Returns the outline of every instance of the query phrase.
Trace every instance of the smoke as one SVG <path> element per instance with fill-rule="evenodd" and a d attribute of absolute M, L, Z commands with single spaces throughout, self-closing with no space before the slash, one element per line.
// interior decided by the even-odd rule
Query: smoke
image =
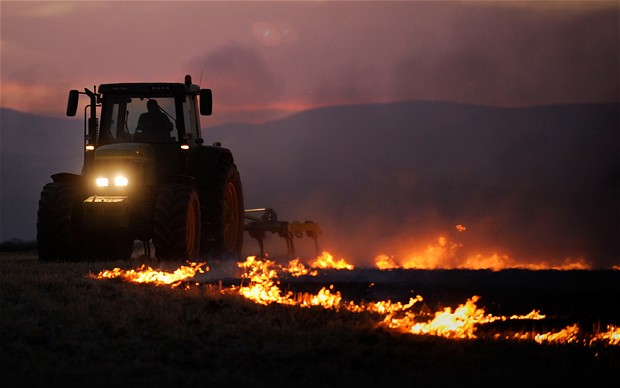
<path fill-rule="evenodd" d="M 347 103 L 388 102 L 418 99 L 512 107 L 556 103 L 617 102 L 620 95 L 620 30 L 616 9 L 612 7 L 531 6 L 527 7 L 474 4 L 391 3 L 381 7 L 370 4 L 356 4 L 355 13 L 347 3 L 319 7 L 284 6 L 286 21 L 258 21 L 247 27 L 251 42 L 241 40 L 210 50 L 188 62 L 187 67 L 193 74 L 204 73 L 204 85 L 215 90 L 218 123 L 234 121 L 261 122 L 283 117 L 283 106 L 288 104 L 289 111 Z M 294 39 L 284 40 L 287 31 L 294 31 Z M 296 13 L 303 8 L 306 12 L 302 19 Z M 335 22 L 336 17 L 344 17 L 347 23 Z"/>
<path fill-rule="evenodd" d="M 568 10 L 560 10 L 555 14 L 524 9 L 467 8 L 467 17 L 453 17 L 440 38 L 429 37 L 429 41 L 407 54 L 394 64 L 391 82 L 393 93 L 398 99 L 423 98 L 508 106 L 561 102 L 568 103 L 617 101 L 620 94 L 619 68 L 620 64 L 619 24 L 617 12 L 595 9 L 591 12 L 573 13 Z"/>
<path fill-rule="evenodd" d="M 472 257 L 503 257 L 513 264 L 538 262 L 561 263 L 570 258 L 608 267 L 620 259 L 620 248 L 617 243 L 620 215 L 618 176 L 618 105 L 566 105 L 513 109 L 506 109 L 439 103 L 412 102 L 396 104 L 334 107 L 303 113 L 282 121 L 256 126 L 210 128 L 209 134 L 233 150 L 244 182 L 246 207 L 274 207 L 282 220 L 319 221 L 324 232 L 319 240 L 322 247 L 359 265 L 369 265 L 377 254 L 384 254 L 403 261 L 429 250 L 454 267 Z M 275 236 L 267 246 L 275 247 L 282 242 Z"/>

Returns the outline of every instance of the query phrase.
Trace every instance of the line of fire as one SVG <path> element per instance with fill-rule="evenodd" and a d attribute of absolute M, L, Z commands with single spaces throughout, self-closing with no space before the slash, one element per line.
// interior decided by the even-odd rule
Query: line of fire
<path fill-rule="evenodd" d="M 505 316 L 490 314 L 478 305 L 481 297 L 474 295 L 454 308 L 446 307 L 438 311 L 429 312 L 424 309 L 416 309 L 424 300 L 423 296 L 415 295 L 405 302 L 388 300 L 360 301 L 346 300 L 333 285 L 323 287 L 316 293 L 283 291 L 281 281 L 292 278 L 317 277 L 328 271 L 352 271 L 356 268 L 343 258 L 335 259 L 330 253 L 323 251 L 317 258 L 304 265 L 298 258 L 283 263 L 251 256 L 244 261 L 237 263 L 238 272 L 233 275 L 237 279 L 224 286 L 221 279 L 216 281 L 221 293 L 239 295 L 255 303 L 263 305 L 280 304 L 298 308 L 310 308 L 315 307 L 357 313 L 369 313 L 376 316 L 376 326 L 403 333 L 436 336 L 457 340 L 479 338 L 480 328 L 490 324 L 514 321 L 533 322 L 548 319 L 547 315 L 535 309 L 526 314 Z M 620 326 L 610 324 L 588 332 L 575 323 L 555 330 L 541 332 L 534 330 L 518 331 L 507 334 L 493 333 L 491 338 L 499 340 L 532 341 L 541 344 L 581 344 L 585 346 L 620 346 Z M 136 269 L 121 269 L 105 270 L 90 276 L 96 280 L 117 279 L 134 283 L 147 283 L 159 286 L 189 288 L 215 282 L 200 282 L 201 275 L 208 274 L 211 269 L 206 263 L 189 262 L 171 272 L 155 269 L 144 264 Z M 378 258 L 377 265 L 383 265 L 385 258 Z M 379 271 L 390 271 L 393 269 L 382 269 Z"/>

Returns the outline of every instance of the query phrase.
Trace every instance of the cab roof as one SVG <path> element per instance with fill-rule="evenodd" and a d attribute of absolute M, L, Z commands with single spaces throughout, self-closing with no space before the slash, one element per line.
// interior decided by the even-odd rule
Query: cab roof
<path fill-rule="evenodd" d="M 112 84 L 101 84 L 99 87 L 98 92 L 104 94 L 143 94 L 147 95 L 178 94 L 194 94 L 196 90 L 191 90 L 182 83 L 116 83 Z"/>

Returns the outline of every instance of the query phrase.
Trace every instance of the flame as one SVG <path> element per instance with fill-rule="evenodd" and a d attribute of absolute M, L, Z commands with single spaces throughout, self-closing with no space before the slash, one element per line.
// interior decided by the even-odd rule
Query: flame
<path fill-rule="evenodd" d="M 620 345 L 620 327 L 612 325 L 607 325 L 607 331 L 597 334 L 592 338 L 591 343 L 599 342 L 603 342 L 612 345 Z"/>
<path fill-rule="evenodd" d="M 419 294 L 414 298 L 410 298 L 407 304 L 403 304 L 400 302 L 392 302 L 391 300 L 383 301 L 369 302 L 362 304 L 358 305 L 350 302 L 347 306 L 348 310 L 353 312 L 360 313 L 365 311 L 382 315 L 392 315 L 396 313 L 410 309 L 413 305 L 424 300 Z"/>
<path fill-rule="evenodd" d="M 330 269 L 340 269 L 353 270 L 354 266 L 342 258 L 338 261 L 334 260 L 333 255 L 328 252 L 323 251 L 319 257 L 314 260 L 310 261 L 309 265 L 313 268 Z"/>
<path fill-rule="evenodd" d="M 333 285 L 321 289 L 317 294 L 285 292 L 281 290 L 279 277 L 283 274 L 291 276 L 316 275 L 316 270 L 310 270 L 297 259 L 282 265 L 270 260 L 260 260 L 250 255 L 245 261 L 236 264 L 242 271 L 242 285 L 220 289 L 224 293 L 236 293 L 258 304 L 267 305 L 274 303 L 307 308 L 316 306 L 337 311 L 342 309 L 355 313 L 367 313 L 377 317 L 376 325 L 386 327 L 392 330 L 417 335 L 431 335 L 454 339 L 478 339 L 476 332 L 479 326 L 497 321 L 518 320 L 541 320 L 547 317 L 536 309 L 525 315 L 513 315 L 509 317 L 487 314 L 483 308 L 476 306 L 480 298 L 474 295 L 465 302 L 454 309 L 448 307 L 431 314 L 415 307 L 424 300 L 421 295 L 409 299 L 408 303 L 394 302 L 390 300 L 357 303 L 344 300 L 340 292 L 334 289 Z M 159 271 L 143 265 L 137 269 L 123 270 L 116 268 L 110 271 L 105 270 L 93 277 L 97 279 L 120 278 L 128 282 L 147 283 L 176 287 L 197 274 L 209 271 L 208 267 L 203 268 L 206 263 L 189 263 L 172 272 Z M 516 340 L 532 340 L 540 344 L 549 343 L 572 343 L 579 342 L 589 345 L 600 343 L 607 345 L 620 345 L 620 327 L 609 325 L 606 331 L 597 333 L 588 338 L 575 323 L 559 331 L 516 333 L 504 338 Z M 354 268 L 343 259 L 335 263 L 331 254 L 325 252 L 312 264 L 324 268 Z M 440 242 L 440 246 L 449 248 L 448 241 Z M 390 263 L 390 258 L 385 256 L 385 263 Z M 495 334 L 493 338 L 499 338 L 502 334 Z"/>
<path fill-rule="evenodd" d="M 570 343 L 577 342 L 578 340 L 579 329 L 578 325 L 574 324 L 563 329 L 558 332 L 550 332 L 542 334 L 537 334 L 534 338 L 536 342 L 541 343 L 547 342 L 548 343 Z"/>
<path fill-rule="evenodd" d="M 250 280 L 249 285 L 239 287 L 238 292 L 243 296 L 259 304 L 268 305 L 272 303 L 276 303 L 288 305 L 297 305 L 302 307 L 319 306 L 326 308 L 339 309 L 342 298 L 340 292 L 332 293 L 333 285 L 328 289 L 323 287 L 317 295 L 303 294 L 295 298 L 293 293 L 289 291 L 284 295 L 278 286 L 278 272 L 289 272 L 291 267 L 290 262 L 287 267 L 278 266 L 274 261 L 266 260 L 257 260 L 255 256 L 249 256 L 245 261 L 237 265 L 245 271 L 241 276 Z M 299 267 L 299 261 L 292 266 L 297 271 Z"/>
<path fill-rule="evenodd" d="M 305 275 L 316 276 L 319 274 L 316 270 L 310 270 L 305 267 L 298 257 L 296 259 L 289 261 L 288 265 L 283 269 L 287 272 L 290 273 L 293 277 L 297 277 Z"/>
<path fill-rule="evenodd" d="M 328 289 L 324 287 L 315 295 L 305 293 L 301 295 L 298 299 L 299 303 L 297 304 L 301 307 L 319 306 L 328 309 L 332 309 L 337 310 L 341 307 L 342 297 L 339 291 L 332 293 L 333 285 L 330 285 Z"/>
<path fill-rule="evenodd" d="M 459 306 L 454 311 L 449 307 L 444 308 L 442 311 L 436 312 L 433 319 L 427 322 L 417 322 L 417 317 L 413 312 L 407 311 L 403 318 L 395 318 L 393 313 L 386 316 L 383 323 L 393 329 L 414 334 L 431 335 L 449 338 L 476 338 L 475 331 L 477 325 L 491 322 L 505 318 L 492 316 L 485 313 L 484 309 L 476 307 L 479 296 L 474 296 Z"/>
<path fill-rule="evenodd" d="M 167 272 L 154 269 L 143 264 L 137 269 L 123 270 L 119 268 L 115 268 L 112 270 L 104 270 L 92 277 L 99 279 L 105 279 L 120 278 L 127 281 L 138 283 L 152 283 L 158 285 L 169 285 L 176 288 L 186 280 L 193 278 L 198 273 L 203 273 L 209 270 L 207 266 L 204 271 L 202 268 L 206 263 L 202 263 L 188 262 L 188 266 L 181 266 L 173 272 Z"/>
<path fill-rule="evenodd" d="M 290 305 L 294 304 L 291 298 L 292 292 L 282 295 L 281 291 L 274 280 L 278 277 L 277 270 L 275 262 L 268 260 L 257 260 L 255 256 L 249 256 L 245 261 L 237 265 L 245 271 L 241 277 L 250 279 L 250 284 L 247 286 L 243 286 L 238 289 L 239 293 L 246 298 L 251 300 L 258 304 L 267 305 L 275 302 Z"/>
<path fill-rule="evenodd" d="M 536 310 L 532 310 L 531 312 L 525 315 L 513 315 L 509 318 L 513 320 L 518 320 L 522 319 L 527 320 L 541 320 L 546 318 L 546 315 L 540 314 L 540 311 Z"/>
<path fill-rule="evenodd" d="M 424 319 L 424 314 L 416 314 L 412 309 L 416 303 L 420 302 L 424 299 L 419 295 L 411 299 L 405 305 L 400 302 L 384 301 L 356 303 L 344 301 L 340 292 L 334 290 L 333 284 L 327 288 L 323 287 L 316 295 L 306 293 L 295 296 L 292 292 L 282 293 L 279 287 L 278 272 L 287 272 L 287 266 L 278 266 L 275 262 L 268 260 L 257 260 L 255 256 L 250 256 L 242 263 L 237 264 L 246 271 L 241 277 L 251 280 L 249 285 L 238 288 L 240 294 L 256 303 L 266 305 L 274 303 L 304 307 L 318 306 L 328 309 L 338 310 L 343 309 L 356 313 L 368 312 L 376 314 L 382 317 L 378 324 L 402 332 L 421 335 L 431 335 L 454 339 L 472 339 L 477 338 L 475 331 L 478 326 L 500 320 L 522 320 L 527 319 L 536 320 L 545 319 L 545 316 L 536 309 L 525 315 L 514 315 L 508 318 L 485 313 L 484 309 L 477 306 L 479 296 L 474 296 L 453 310 L 449 307 L 435 313 L 433 318 L 427 322 L 419 321 Z M 566 329 L 558 333 L 535 334 L 534 340 L 539 343 L 548 342 L 571 342 L 578 331 L 578 326 L 575 333 Z M 515 339 L 527 339 L 533 335 L 527 334 L 515 335 Z M 296 263 L 294 268 L 300 264 Z"/>

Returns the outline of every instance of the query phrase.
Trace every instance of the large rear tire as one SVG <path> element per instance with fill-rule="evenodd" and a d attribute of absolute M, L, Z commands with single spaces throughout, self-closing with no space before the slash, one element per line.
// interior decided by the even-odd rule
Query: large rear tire
<path fill-rule="evenodd" d="M 45 185 L 41 193 L 37 217 L 37 241 L 39 256 L 39 260 L 47 262 L 54 261 L 79 261 L 83 259 L 81 231 L 81 205 L 74 187 L 67 183 L 50 183 Z"/>
<path fill-rule="evenodd" d="M 204 194 L 205 199 L 202 204 L 203 221 L 202 245 L 201 250 L 203 254 L 211 258 L 227 260 L 231 259 L 240 260 L 243 239 L 244 223 L 244 205 L 242 187 L 239 173 L 235 164 L 227 160 L 220 160 L 213 176 L 205 190 Z"/>
<path fill-rule="evenodd" d="M 158 193 L 156 202 L 153 235 L 156 257 L 161 260 L 196 260 L 199 255 L 201 230 L 200 202 L 196 191 L 191 185 L 174 183 L 162 186 Z"/>

